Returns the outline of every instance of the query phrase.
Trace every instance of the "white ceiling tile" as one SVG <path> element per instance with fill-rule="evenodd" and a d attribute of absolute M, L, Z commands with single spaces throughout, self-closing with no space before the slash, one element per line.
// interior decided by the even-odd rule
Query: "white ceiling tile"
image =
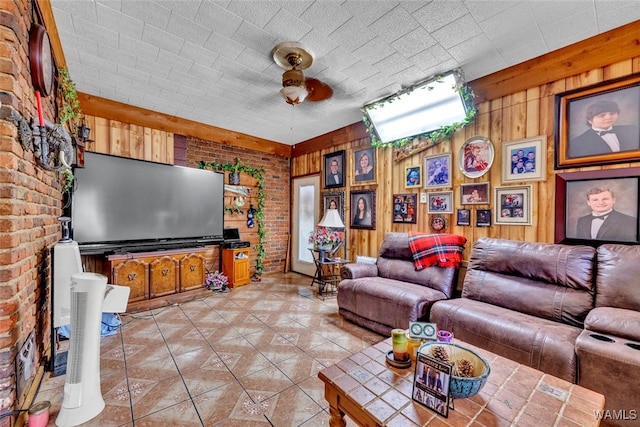
<path fill-rule="evenodd" d="M 340 45 L 328 37 L 318 31 L 314 29 L 307 33 L 300 41 L 304 45 L 310 49 L 314 54 L 316 58 L 320 58 L 324 57 L 328 53 L 334 51 Z"/>
<path fill-rule="evenodd" d="M 172 14 L 167 25 L 167 32 L 172 34 L 180 38 L 191 42 L 198 45 L 203 45 L 209 37 L 212 32 L 209 28 L 200 25 L 195 22 L 177 14 Z"/>
<path fill-rule="evenodd" d="M 153 0 L 158 4 L 172 11 L 172 14 L 178 14 L 188 19 L 193 20 L 197 16 L 200 6 L 202 2 L 199 0 L 198 1 L 192 0 L 184 1 L 186 0 Z M 132 1 L 130 0 L 124 0 L 127 1 Z"/>
<path fill-rule="evenodd" d="M 144 23 L 138 19 L 130 17 L 111 8 L 97 3 L 96 8 L 98 25 L 105 27 L 109 29 L 136 39 L 141 39 L 141 38 Z"/>
<path fill-rule="evenodd" d="M 313 26 L 324 35 L 328 35 L 332 33 L 340 26 L 349 20 L 352 16 L 346 8 L 339 7 L 341 2 L 333 0 L 315 1 L 308 9 L 303 12 L 301 19 Z"/>
<path fill-rule="evenodd" d="M 289 12 L 295 16 L 299 17 L 313 4 L 314 0 L 274 0 L 273 2 Z"/>
<path fill-rule="evenodd" d="M 232 37 L 233 40 L 249 48 L 268 55 L 276 44 L 276 38 L 254 25 L 247 21 L 243 21 L 240 26 Z"/>
<path fill-rule="evenodd" d="M 482 33 L 448 49 L 450 55 L 459 62 L 469 61 L 469 60 L 473 61 L 481 57 L 489 55 L 496 52 L 496 51 L 484 33 Z"/>
<path fill-rule="evenodd" d="M 421 25 L 402 7 L 396 7 L 367 27 L 370 29 L 385 41 L 388 43 L 392 43 Z"/>
<path fill-rule="evenodd" d="M 171 52 L 178 53 L 184 43 L 184 39 L 180 38 L 180 37 L 163 30 L 151 25 L 145 25 L 142 37 L 142 40 L 157 47 Z"/>
<path fill-rule="evenodd" d="M 573 15 L 562 20 L 558 20 L 553 24 L 545 25 L 541 25 L 540 30 L 545 41 L 549 49 L 554 50 L 587 38 L 597 34 L 596 20 L 592 11 L 588 10 L 582 13 Z"/>
<path fill-rule="evenodd" d="M 469 12 L 477 22 L 481 22 L 502 13 L 508 9 L 512 8 L 520 4 L 524 5 L 527 0 L 511 0 L 507 1 L 501 0 L 465 0 L 465 5 Z"/>
<path fill-rule="evenodd" d="M 482 33 L 482 30 L 469 14 L 468 14 L 431 33 L 436 41 L 445 48 L 449 48 L 474 37 Z"/>
<path fill-rule="evenodd" d="M 101 59 L 107 63 L 113 64 L 113 69 L 115 69 L 117 65 L 121 63 L 131 66 L 135 65 L 137 60 L 142 58 L 137 56 L 112 47 L 111 46 L 99 45 L 98 48 L 98 55 Z M 86 56 L 92 56 L 91 54 Z M 80 58 L 82 59 L 85 55 Z"/>
<path fill-rule="evenodd" d="M 129 54 L 133 56 L 145 58 L 149 60 L 155 60 L 157 56 L 160 49 L 152 44 L 144 42 L 139 39 L 135 39 L 127 36 L 121 33 L 118 47 L 120 51 L 126 54 Z"/>
<path fill-rule="evenodd" d="M 468 10 L 462 1 L 452 0 L 450 1 L 433 1 L 427 4 L 413 13 L 414 18 L 429 32 L 432 33 L 437 30 L 444 27 L 460 18 L 468 13 Z"/>
<path fill-rule="evenodd" d="M 148 83 L 150 79 L 150 74 L 148 73 L 121 63 L 118 63 L 117 68 L 117 74 L 122 77 L 130 79 L 132 81 L 144 84 Z"/>
<path fill-rule="evenodd" d="M 311 31 L 313 27 L 302 21 L 289 12 L 281 8 L 272 19 L 268 22 L 264 28 L 265 30 L 281 41 L 300 41 L 305 35 Z"/>
<path fill-rule="evenodd" d="M 179 53 L 183 57 L 189 59 L 196 63 L 209 67 L 213 64 L 218 55 L 218 54 L 206 48 L 192 43 L 186 40 Z"/>
<path fill-rule="evenodd" d="M 229 38 L 234 34 L 242 22 L 242 18 L 218 5 L 214 3 L 207 2 L 203 2 L 194 21 L 204 27 L 211 29 L 217 33 Z"/>
<path fill-rule="evenodd" d="M 537 32 L 538 28 L 536 21 L 532 17 L 531 12 L 527 3 L 520 2 L 516 2 L 513 6 L 478 23 L 479 25 L 490 40 L 494 40 L 499 38 L 506 39 L 505 35 L 519 32 L 525 36 Z"/>
<path fill-rule="evenodd" d="M 436 40 L 422 27 L 418 27 L 409 33 L 391 43 L 391 46 L 407 58 L 408 58 L 436 44 Z"/>
<path fill-rule="evenodd" d="M 377 35 L 368 28 L 363 28 L 354 20 L 349 20 L 333 32 L 328 37 L 338 45 L 347 50 L 352 51 L 356 50 L 366 44 L 370 40 L 374 38 Z"/>
<path fill-rule="evenodd" d="M 233 40 L 227 38 L 217 33 L 213 33 L 209 39 L 205 43 L 204 47 L 220 55 L 230 59 L 235 60 L 245 48 L 242 44 Z"/>
<path fill-rule="evenodd" d="M 596 8 L 598 12 L 597 17 L 597 28 L 598 32 L 604 32 L 618 27 L 630 21 L 640 20 L 640 6 L 636 0 L 610 2 L 612 1 L 595 0 Z"/>
<path fill-rule="evenodd" d="M 414 64 L 399 53 L 396 52 L 383 59 L 377 63 L 373 64 L 376 68 L 381 70 L 385 76 L 394 75 L 406 69 L 411 68 Z"/>
<path fill-rule="evenodd" d="M 366 63 L 370 64 L 374 64 L 391 55 L 394 53 L 393 48 L 387 43 L 377 36 L 375 39 L 370 40 L 364 45 L 352 52 L 353 54 Z"/>
<path fill-rule="evenodd" d="M 264 28 L 269 21 L 274 17 L 280 8 L 278 5 L 269 1 L 263 1 L 260 8 L 256 7 L 254 2 L 243 0 L 233 0 L 228 4 L 227 9 L 260 28 Z"/>
<path fill-rule="evenodd" d="M 436 44 L 428 48 L 416 55 L 410 58 L 410 59 L 415 65 L 421 69 L 426 71 L 436 66 L 440 63 L 453 59 L 449 53 L 440 45 Z"/>
<path fill-rule="evenodd" d="M 121 12 L 125 14 L 161 29 L 166 29 L 169 18 L 171 14 L 171 10 L 156 3 L 145 1 L 124 1 L 121 6 Z M 63 2 L 66 0 L 54 0 Z"/>
<path fill-rule="evenodd" d="M 587 2 L 583 1 L 568 1 L 564 0 L 560 1 L 556 1 L 551 2 L 547 1 L 529 1 L 528 4 L 537 23 L 541 26 L 548 26 L 560 23 L 575 14 L 591 11 L 592 15 L 595 15 L 595 4 L 591 1 Z"/>
<path fill-rule="evenodd" d="M 378 20 L 388 12 L 396 7 L 399 3 L 394 1 L 386 0 L 367 1 L 367 7 L 363 8 L 362 5 L 362 0 L 346 0 L 341 6 L 347 10 L 362 26 L 367 26 Z"/>
<path fill-rule="evenodd" d="M 73 17 L 73 25 L 77 30 L 75 33 L 79 36 L 96 42 L 102 45 L 107 45 L 113 47 L 117 47 L 118 41 L 118 33 L 108 28 L 92 24 L 82 18 L 77 17 Z"/>

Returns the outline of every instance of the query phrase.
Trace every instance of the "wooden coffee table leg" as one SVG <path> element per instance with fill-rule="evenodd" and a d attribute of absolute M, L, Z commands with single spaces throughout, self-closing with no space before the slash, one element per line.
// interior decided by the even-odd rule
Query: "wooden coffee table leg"
<path fill-rule="evenodd" d="M 330 417 L 329 422 L 329 426 L 332 427 L 346 427 L 346 422 L 344 418 L 344 413 L 339 410 L 340 409 L 335 408 L 331 405 L 329 408 Z"/>

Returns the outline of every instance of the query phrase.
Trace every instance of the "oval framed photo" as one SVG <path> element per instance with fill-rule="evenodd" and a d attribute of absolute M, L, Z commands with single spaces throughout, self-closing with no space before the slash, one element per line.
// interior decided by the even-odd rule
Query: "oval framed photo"
<path fill-rule="evenodd" d="M 482 176 L 488 172 L 493 163 L 495 155 L 493 144 L 487 137 L 475 136 L 467 140 L 460 149 L 458 160 L 458 166 L 463 175 L 470 178 L 477 178 Z"/>

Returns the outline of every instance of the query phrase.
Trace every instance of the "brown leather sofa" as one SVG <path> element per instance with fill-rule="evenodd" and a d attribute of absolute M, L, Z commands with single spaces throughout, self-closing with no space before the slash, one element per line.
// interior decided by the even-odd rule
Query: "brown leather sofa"
<path fill-rule="evenodd" d="M 640 246 L 605 244 L 597 248 L 597 267 L 595 308 L 589 312 L 585 320 L 585 330 L 577 337 L 576 350 L 578 358 L 578 384 L 601 393 L 605 395 L 605 411 L 601 425 L 631 426 L 640 424 Z"/>
<path fill-rule="evenodd" d="M 490 238 L 479 238 L 473 245 L 463 287 L 461 298 L 435 302 L 431 310 L 430 321 L 435 322 L 439 328 L 453 332 L 455 338 L 486 349 L 510 359 L 572 382 L 576 382 L 577 362 L 574 343 L 583 330 L 585 317 L 594 306 L 595 287 L 593 277 L 595 273 L 596 251 L 593 247 L 524 242 Z"/>
<path fill-rule="evenodd" d="M 337 302 L 340 314 L 345 318 L 366 328 L 388 336 L 393 328 L 408 328 L 410 321 L 427 320 L 431 306 L 436 301 L 450 298 L 454 291 L 458 275 L 458 267 L 446 267 L 432 266 L 419 271 L 415 270 L 412 253 L 409 244 L 408 233 L 387 233 L 380 248 L 376 264 L 348 264 L 342 267 L 341 272 L 342 281 L 338 285 Z"/>

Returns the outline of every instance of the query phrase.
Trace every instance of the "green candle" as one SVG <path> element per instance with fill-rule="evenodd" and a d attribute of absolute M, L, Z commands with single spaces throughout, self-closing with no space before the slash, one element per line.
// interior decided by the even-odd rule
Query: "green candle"
<path fill-rule="evenodd" d="M 407 342 L 406 333 L 404 329 L 392 329 L 392 340 L 393 356 L 396 361 L 407 361 L 410 357 L 408 351 L 408 346 Z"/>

